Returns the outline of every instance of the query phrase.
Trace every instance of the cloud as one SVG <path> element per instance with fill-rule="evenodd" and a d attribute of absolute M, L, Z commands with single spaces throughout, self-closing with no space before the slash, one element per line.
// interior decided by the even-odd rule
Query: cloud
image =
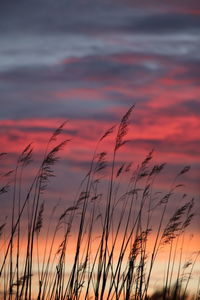
<path fill-rule="evenodd" d="M 199 30 L 200 22 L 198 16 L 199 1 L 175 1 L 166 3 L 159 1 L 87 1 L 55 1 L 23 0 L 9 2 L 2 0 L 0 4 L 0 28 L 2 39 L 0 52 L 1 68 L 0 72 L 1 102 L 0 119 L 1 151 L 12 152 L 2 169 L 6 169 L 14 164 L 20 151 L 30 142 L 34 142 L 35 160 L 39 161 L 51 134 L 65 119 L 71 119 L 64 132 L 63 138 L 71 138 L 72 141 L 67 149 L 61 153 L 62 163 L 58 168 L 61 173 L 61 177 L 69 180 L 69 196 L 81 176 L 86 174 L 97 139 L 109 128 L 120 121 L 122 115 L 134 102 L 136 105 L 128 136 L 131 141 L 119 151 L 117 156 L 120 164 L 123 160 L 134 161 L 134 168 L 153 147 L 156 151 L 155 160 L 168 163 L 167 171 L 161 181 L 159 188 L 166 188 L 174 174 L 185 164 L 192 164 L 192 170 L 183 181 L 189 184 L 194 192 L 198 191 L 199 154 L 199 116 L 200 112 L 199 99 L 200 90 L 199 85 L 199 51 L 200 45 Z M 60 182 L 63 197 L 67 182 L 55 179 L 50 195 L 51 199 L 60 197 L 58 187 Z M 109 136 L 98 150 L 112 153 L 114 142 L 114 136 Z M 31 171 L 27 178 L 31 177 Z"/>
<path fill-rule="evenodd" d="M 145 17 L 140 19 L 136 24 L 134 22 L 132 26 L 130 26 L 130 30 L 137 31 L 135 32 L 156 33 L 175 33 L 180 32 L 184 33 L 190 31 L 190 30 L 199 32 L 200 21 L 198 15 L 196 17 L 195 15 L 179 14 L 174 13 L 170 12 L 172 13 L 167 13 L 165 14 L 163 13 L 146 16 Z"/>
<path fill-rule="evenodd" d="M 143 31 L 148 32 L 152 31 L 156 32 L 177 31 L 193 30 L 199 28 L 199 22 L 198 17 L 192 12 L 200 10 L 198 1 L 190 1 L 190 3 L 183 1 L 176 1 L 165 3 L 161 3 L 158 1 L 152 1 L 148 3 L 145 1 L 104 1 L 106 0 L 97 1 L 85 0 L 84 2 L 79 0 L 75 2 L 71 1 L 35 1 L 32 0 L 28 2 L 21 0 L 17 2 L 13 1 L 9 2 L 2 0 L 0 9 L 1 13 L 0 23 L 2 32 L 9 31 L 36 32 L 44 33 L 79 32 L 94 32 L 128 30 L 140 32 Z M 11 18 L 12 22 L 8 22 Z"/>

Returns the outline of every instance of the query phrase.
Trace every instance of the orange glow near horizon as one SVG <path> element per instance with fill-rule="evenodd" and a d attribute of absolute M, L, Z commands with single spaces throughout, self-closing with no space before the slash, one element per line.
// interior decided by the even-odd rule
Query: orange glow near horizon
<path fill-rule="evenodd" d="M 191 284 L 189 284 L 189 290 L 193 293 L 195 292 L 198 284 L 199 270 L 199 266 L 200 262 L 199 257 L 193 266 L 193 263 L 200 249 L 199 236 L 188 234 L 184 236 L 184 241 L 181 237 L 176 247 L 176 241 L 174 241 L 173 247 L 172 258 L 173 264 L 171 263 L 170 268 L 174 265 L 172 283 L 176 278 L 181 258 L 181 272 L 187 273 L 193 267 L 193 279 Z M 58 232 L 54 240 L 50 233 L 47 240 L 42 230 L 38 238 L 35 238 L 35 243 L 33 255 L 33 280 L 35 283 L 35 289 L 37 292 L 38 286 L 38 275 L 41 271 L 44 262 L 44 268 L 46 268 L 50 251 L 52 251 L 50 261 L 51 261 L 50 270 L 51 276 L 55 273 L 59 263 L 59 259 L 60 255 L 58 251 L 62 243 L 64 235 Z M 169 245 L 160 248 L 155 264 L 154 264 L 149 291 L 151 293 L 162 288 L 169 257 Z M 77 240 L 77 235 L 72 232 L 69 236 L 66 248 L 66 253 L 65 262 L 66 266 L 65 270 L 66 274 L 66 281 L 71 271 L 74 260 L 74 254 L 76 250 Z M 89 259 L 91 264 L 93 263 L 100 241 L 100 237 L 98 232 L 93 232 L 90 251 L 90 255 Z M 155 233 L 151 233 L 148 239 L 146 254 L 147 255 L 146 262 L 147 273 L 148 272 L 149 264 L 156 237 Z M 116 267 L 121 246 L 121 242 L 123 239 L 123 233 L 119 233 L 112 262 L 114 270 Z M 24 258 L 26 255 L 27 242 L 24 240 L 25 236 L 21 241 L 20 246 L 20 266 L 23 267 L 25 263 Z M 127 266 L 131 242 L 124 257 L 123 268 Z M 84 251 L 87 244 L 87 234 L 83 239 L 81 245 L 81 251 Z M 112 235 L 109 239 L 109 249 L 112 249 L 113 242 Z M 13 252 L 15 253 L 17 247 L 13 247 Z M 2 255 L 0 257 L 0 263 L 3 259 Z M 187 264 L 189 264 L 187 268 L 183 267 Z M 2 254 L 5 250 L 1 249 Z M 176 253 L 174 251 L 177 246 Z M 81 253 L 81 258 L 83 254 Z"/>

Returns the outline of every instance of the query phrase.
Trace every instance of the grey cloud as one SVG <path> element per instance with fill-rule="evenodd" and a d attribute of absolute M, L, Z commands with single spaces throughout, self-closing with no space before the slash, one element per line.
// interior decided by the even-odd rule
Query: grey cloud
<path fill-rule="evenodd" d="M 101 119 L 102 112 L 104 112 L 106 107 L 112 106 L 113 104 L 122 106 L 134 103 L 141 103 L 143 108 L 146 102 L 150 101 L 147 96 L 141 95 L 137 95 L 137 88 L 143 86 L 153 84 L 158 77 L 163 77 L 168 76 L 168 72 L 173 68 L 169 59 L 169 66 L 163 65 L 161 60 L 155 56 L 150 56 L 131 63 L 120 61 L 118 55 L 96 55 L 77 58 L 62 64 L 52 66 L 28 68 L 23 67 L 9 70 L 0 73 L 0 83 L 2 87 L 1 103 L 3 104 L 0 114 L 1 118 L 14 118 L 18 119 L 24 116 L 29 117 L 54 117 L 52 116 L 75 118 L 84 118 L 84 115 L 91 118 Z M 193 103 L 188 99 L 187 107 L 185 107 L 186 103 L 180 106 L 177 104 L 168 107 L 165 111 L 159 110 L 159 114 L 170 114 L 170 116 L 185 115 L 189 113 L 198 113 L 197 104 Z M 102 99 L 96 100 L 87 99 L 87 95 L 84 95 L 84 100 L 79 98 L 81 95 L 68 96 L 67 91 L 78 90 L 80 89 L 94 89 L 102 93 Z M 122 91 L 115 91 L 116 84 L 123 87 L 134 96 L 132 97 Z M 60 99 L 55 93 L 64 91 L 66 95 Z M 106 115 L 102 117 L 108 119 L 112 117 Z M 111 86 L 108 90 L 103 88 Z M 130 53 L 121 53 L 125 55 Z M 190 70 L 190 64 L 187 69 Z"/>
<path fill-rule="evenodd" d="M 195 33 L 169 34 L 164 35 L 131 33 L 128 32 L 124 33 L 102 33 L 97 36 L 84 34 L 71 34 L 45 35 L 44 37 L 41 35 L 2 35 L 1 40 L 0 52 L 1 72 L 12 69 L 25 68 L 29 68 L 33 69 L 59 65 L 66 59 L 78 59 L 97 56 L 116 55 L 121 53 L 147 55 L 154 55 L 167 57 L 171 59 L 175 59 L 184 61 L 195 60 L 200 60 L 199 48 L 200 44 L 199 34 Z M 146 65 L 147 69 L 153 70 L 154 65 Z"/>
<path fill-rule="evenodd" d="M 2 31 L 9 30 L 17 31 L 21 30 L 24 32 L 55 32 L 81 32 L 85 31 L 117 29 L 125 23 L 125 16 L 130 18 L 133 14 L 134 10 L 119 2 L 105 1 L 104 0 L 98 1 L 84 0 L 86 1 L 74 1 L 68 0 L 62 1 L 30 1 L 11 1 L 7 3 L 3 0 L 1 4 L 1 17 L 0 22 Z M 135 16 L 137 19 L 138 12 Z"/>
<path fill-rule="evenodd" d="M 186 101 L 182 104 L 184 108 L 185 106 L 187 113 L 190 113 L 195 115 L 200 116 L 200 100 L 198 97 L 198 99 L 187 101 Z"/>
<path fill-rule="evenodd" d="M 2 0 L 0 6 L 1 15 L 0 22 L 2 32 L 9 31 L 36 32 L 44 33 L 67 32 L 83 32 L 123 30 L 154 32 L 182 31 L 194 29 L 199 30 L 200 21 L 198 16 L 183 14 L 181 15 L 182 2 L 178 1 L 173 1 L 173 3 L 161 3 L 158 1 L 151 1 L 151 5 L 145 1 L 130 1 L 130 3 L 124 1 L 86 0 L 83 1 L 79 0 L 74 1 L 70 0 L 64 0 L 57 1 L 45 0 L 41 1 L 35 0 L 23 1 L 9 1 Z M 198 3 L 193 1 L 192 5 L 186 4 L 186 9 L 194 6 L 199 7 Z M 180 10 L 179 14 L 173 12 L 173 7 Z"/>
<path fill-rule="evenodd" d="M 193 61 L 195 60 L 191 57 L 184 61 L 184 72 L 177 74 L 174 77 L 177 79 L 184 79 L 182 80 L 188 79 L 194 83 L 192 84 L 199 84 L 200 76 L 200 61 Z"/>
<path fill-rule="evenodd" d="M 0 72 L 0 79 L 4 84 L 4 89 L 11 84 L 15 86 L 19 89 L 22 88 L 25 90 L 31 90 L 35 84 L 39 87 L 54 83 L 54 85 L 61 85 L 70 83 L 70 87 L 76 86 L 81 81 L 88 82 L 86 81 L 101 82 L 101 85 L 120 80 L 127 82 L 130 81 L 137 85 L 143 84 L 157 76 L 163 75 L 168 69 L 155 61 L 155 58 L 146 60 L 145 58 L 143 62 L 126 63 L 116 61 L 114 55 L 107 55 L 96 55 L 73 59 L 72 62 L 68 61 L 64 63 L 57 65 L 42 67 L 38 66 L 32 67 L 20 67 L 2 72 Z M 130 53 L 122 53 L 125 55 Z M 155 67 L 152 67 L 153 63 Z"/>
<path fill-rule="evenodd" d="M 134 22 L 130 29 L 141 32 L 161 33 L 178 32 L 184 32 L 184 33 L 191 30 L 194 31 L 195 29 L 198 33 L 200 29 L 200 20 L 199 16 L 183 14 L 165 13 L 167 14 L 161 13 L 163 14 L 156 14 L 148 16 L 141 18 L 138 22 Z"/>
<path fill-rule="evenodd" d="M 22 67 L 12 70 L 8 70 L 0 73 L 0 84 L 2 87 L 1 100 L 2 108 L 0 114 L 0 118 L 10 118 L 19 119 L 26 115 L 26 118 L 38 117 L 47 117 L 82 118 L 87 117 L 100 119 L 101 112 L 105 111 L 105 108 L 113 105 L 128 105 L 135 100 L 127 96 L 122 92 L 115 92 L 115 86 L 119 84 L 125 84 L 127 89 L 130 91 L 135 87 L 142 85 L 144 82 L 150 82 L 165 72 L 165 69 L 161 67 L 154 70 L 148 69 L 144 63 L 136 63 L 130 64 L 115 61 L 113 56 L 102 56 L 94 56 L 78 59 L 70 63 L 42 68 L 41 67 L 29 68 Z M 102 93 L 102 99 L 87 99 L 87 93 L 82 100 L 76 92 L 80 89 L 94 89 Z M 66 95 L 60 99 L 55 93 L 64 91 Z M 68 96 L 67 92 L 73 90 L 75 91 L 75 96 Z M 105 90 L 103 87 L 111 85 L 113 89 Z M 139 98 L 136 101 L 146 101 Z M 103 116 L 107 119 L 112 116 Z"/>
<path fill-rule="evenodd" d="M 86 118 L 87 120 L 91 118 L 96 111 L 101 111 L 103 107 L 105 107 L 109 104 L 104 101 L 99 102 L 95 101 L 93 102 L 85 100 L 73 99 L 60 100 L 51 98 L 52 99 L 48 100 L 48 96 L 43 95 L 43 99 L 38 100 L 39 96 L 42 98 L 41 96 L 36 94 L 33 96 L 25 97 L 21 95 L 16 96 L 12 97 L 10 95 L 1 99 L 2 108 L 0 112 L 0 119 L 12 119 L 37 118 L 51 118 L 77 119 L 82 119 Z"/>
<path fill-rule="evenodd" d="M 129 142 L 131 148 L 142 149 L 146 149 L 146 151 L 150 151 L 152 149 L 159 150 L 160 153 L 167 153 L 182 154 L 184 150 L 185 155 L 186 154 L 191 155 L 198 158 L 200 154 L 200 141 L 198 140 L 194 140 L 189 142 L 183 141 L 181 141 L 181 140 L 177 142 L 177 137 L 176 139 L 176 143 L 173 138 L 166 138 L 164 141 L 156 139 L 135 139 Z"/>
<path fill-rule="evenodd" d="M 158 109 L 160 110 L 156 112 L 161 116 L 180 117 L 186 117 L 192 115 L 194 115 L 198 117 L 200 116 L 200 104 L 199 99 L 189 99 L 187 100 L 177 104 L 176 103 L 167 107 L 166 107 L 163 109 Z"/>

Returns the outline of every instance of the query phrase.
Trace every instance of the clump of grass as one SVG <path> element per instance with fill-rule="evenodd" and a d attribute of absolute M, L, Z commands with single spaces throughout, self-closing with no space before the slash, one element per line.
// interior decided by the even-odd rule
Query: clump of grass
<path fill-rule="evenodd" d="M 43 194 L 47 191 L 51 177 L 55 176 L 53 167 L 59 158 L 59 153 L 68 144 L 69 139 L 57 143 L 57 139 L 62 136 L 65 123 L 55 130 L 47 144 L 41 163 L 25 195 L 23 190 L 24 170 L 28 168 L 33 158 L 33 148 L 31 143 L 22 152 L 18 159 L 14 170 L 2 175 L 3 184 L 0 188 L 0 196 L 8 193 L 11 184 L 12 200 L 11 219 L 3 221 L 0 225 L 0 247 L 1 251 L 0 262 L 0 291 L 3 299 L 30 300 L 64 300 L 93 299 L 97 300 L 110 299 L 142 300 L 149 299 L 171 299 L 178 300 L 187 298 L 188 286 L 191 280 L 193 270 L 198 258 L 199 252 L 191 262 L 183 262 L 183 250 L 186 231 L 194 216 L 194 199 L 188 200 L 184 194 L 181 200 L 181 206 L 177 208 L 171 217 L 167 221 L 169 204 L 180 185 L 177 181 L 189 170 L 189 166 L 184 167 L 175 177 L 168 191 L 164 194 L 158 194 L 154 189 L 154 184 L 165 167 L 165 163 L 153 165 L 153 151 L 149 152 L 142 162 L 134 170 L 131 162 L 118 162 L 117 158 L 118 152 L 126 145 L 130 119 L 134 105 L 125 114 L 118 125 L 107 130 L 98 141 L 94 151 L 88 171 L 79 188 L 72 205 L 66 206 L 56 220 L 57 204 L 47 216 Z M 153 270 L 158 259 L 159 252 L 165 248 L 169 251 L 166 257 L 167 267 L 163 276 L 164 282 L 162 291 L 150 295 Z M 99 150 L 107 137 L 115 134 L 111 162 L 107 161 L 107 152 Z M 154 215 L 159 212 L 158 221 L 154 222 Z M 154 242 L 151 251 L 149 246 L 150 240 Z M 196 293 L 196 299 L 199 298 L 199 286 Z M 44 244 L 42 251 L 40 245 L 42 240 Z M 179 257 L 178 267 L 176 265 L 177 257 Z M 1 159 L 7 154 L 1 153 Z"/>

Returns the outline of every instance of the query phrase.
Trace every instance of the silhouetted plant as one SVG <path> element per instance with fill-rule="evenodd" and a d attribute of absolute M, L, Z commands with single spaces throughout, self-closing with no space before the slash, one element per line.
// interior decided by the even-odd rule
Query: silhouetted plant
<path fill-rule="evenodd" d="M 59 158 L 59 153 L 70 140 L 67 139 L 57 144 L 57 138 L 61 136 L 66 122 L 62 124 L 54 131 L 47 144 L 42 161 L 26 193 L 23 189 L 24 172 L 33 160 L 33 147 L 30 143 L 21 153 L 13 170 L 2 175 L 3 183 L 0 188 L 0 195 L 8 194 L 9 189 L 13 190 L 11 216 L 0 223 L 0 291 L 4 300 L 65 300 L 92 299 L 99 300 L 108 299 L 145 300 L 149 299 L 178 300 L 188 299 L 188 287 L 199 252 L 191 262 L 183 262 L 183 249 L 185 233 L 194 216 L 194 199 L 187 202 L 185 194 L 180 201 L 185 201 L 173 214 L 167 222 L 167 210 L 171 199 L 180 185 L 177 180 L 190 170 L 189 166 L 184 167 L 175 177 L 168 192 L 163 195 L 154 192 L 154 183 L 165 167 L 165 163 L 152 165 L 153 157 L 153 150 L 149 152 L 143 161 L 134 170 L 131 162 L 118 162 L 117 157 L 119 151 L 126 143 L 130 120 L 134 105 L 122 117 L 118 127 L 114 126 L 107 130 L 98 141 L 94 151 L 88 171 L 79 188 L 72 204 L 65 207 L 55 222 L 58 205 L 54 206 L 46 221 L 46 206 L 43 197 L 51 178 L 55 176 L 53 167 Z M 149 288 L 151 283 L 153 269 L 158 257 L 159 251 L 164 248 L 169 250 L 166 260 L 167 264 L 163 289 L 155 292 L 150 296 Z M 117 131 L 114 140 L 111 162 L 108 161 L 107 152 L 98 150 L 103 142 L 108 136 L 112 135 Z M 149 241 L 153 231 L 155 235 L 153 250 L 149 252 Z M 75 242 L 73 257 L 73 261 L 69 263 L 69 258 L 72 253 L 71 239 L 72 235 Z M 43 252 L 39 253 L 40 238 L 45 239 Z M 159 211 L 160 215 L 157 225 L 153 220 L 155 211 Z M 175 265 L 177 255 L 179 259 L 178 270 Z M 7 154 L 1 152 L 0 159 L 4 158 Z M 196 300 L 199 296 L 199 288 L 197 288 Z"/>

